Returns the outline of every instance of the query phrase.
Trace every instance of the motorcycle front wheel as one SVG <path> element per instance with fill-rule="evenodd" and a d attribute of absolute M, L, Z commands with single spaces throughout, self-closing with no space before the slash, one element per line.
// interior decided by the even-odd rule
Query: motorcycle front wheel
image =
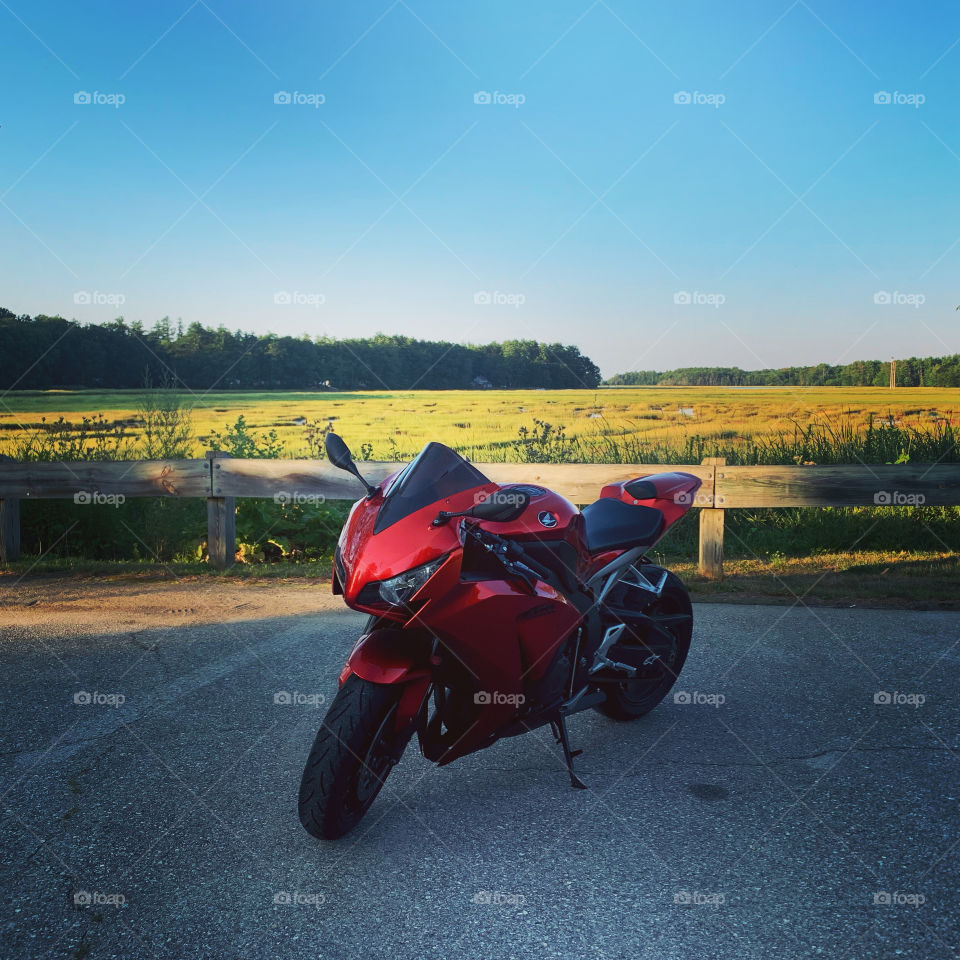
<path fill-rule="evenodd" d="M 397 742 L 394 720 L 403 686 L 372 683 L 352 674 L 343 684 L 332 702 L 307 758 L 299 789 L 298 812 L 302 825 L 312 836 L 323 839 L 336 839 L 353 830 L 371 806 L 405 745 Z"/>

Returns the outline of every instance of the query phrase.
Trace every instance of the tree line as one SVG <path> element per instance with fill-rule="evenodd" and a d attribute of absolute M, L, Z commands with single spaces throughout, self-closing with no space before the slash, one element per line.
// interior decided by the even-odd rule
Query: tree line
<path fill-rule="evenodd" d="M 691 367 L 665 371 L 636 371 L 617 374 L 604 382 L 609 385 L 621 386 L 656 385 L 671 386 L 889 386 L 890 362 L 867 360 L 841 365 L 821 364 L 749 371 L 734 367 Z M 943 357 L 911 358 L 896 360 L 896 386 L 960 387 L 960 353 Z"/>
<path fill-rule="evenodd" d="M 0 308 L 0 389 L 70 389 L 139 388 L 146 381 L 176 383 L 191 389 L 361 389 L 578 388 L 599 386 L 601 379 L 598 367 L 575 346 L 526 340 L 470 345 L 383 335 L 353 339 L 261 335 L 192 323 L 187 327 L 164 318 L 147 330 L 142 324 L 119 319 L 103 324 L 83 324 L 57 316 L 26 316 Z"/>

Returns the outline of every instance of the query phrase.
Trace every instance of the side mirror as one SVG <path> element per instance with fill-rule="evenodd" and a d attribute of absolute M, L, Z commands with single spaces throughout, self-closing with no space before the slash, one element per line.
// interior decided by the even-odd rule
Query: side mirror
<path fill-rule="evenodd" d="M 342 438 L 337 434 L 330 432 L 326 434 L 324 442 L 326 455 L 333 465 L 348 472 L 354 473 L 356 468 L 349 450 Z"/>
<path fill-rule="evenodd" d="M 500 490 L 492 493 L 485 499 L 466 512 L 466 515 L 477 519 L 496 522 L 508 522 L 518 519 L 526 509 L 530 502 L 530 494 L 524 491 Z"/>
<path fill-rule="evenodd" d="M 336 467 L 352 474 L 366 487 L 368 500 L 377 493 L 377 488 L 368 483 L 362 476 L 353 460 L 349 450 L 342 438 L 336 434 L 331 432 L 326 434 L 324 441 L 325 451 L 330 462 Z"/>

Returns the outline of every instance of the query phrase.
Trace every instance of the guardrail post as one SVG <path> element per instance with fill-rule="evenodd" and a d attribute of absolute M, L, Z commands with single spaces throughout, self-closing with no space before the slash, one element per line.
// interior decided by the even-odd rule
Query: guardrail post
<path fill-rule="evenodd" d="M 7 563 L 17 560 L 20 554 L 20 520 L 19 499 L 0 499 L 0 562 Z"/>
<path fill-rule="evenodd" d="M 714 469 L 714 481 L 709 504 L 700 510 L 699 571 L 702 576 L 713 579 L 723 579 L 724 509 L 716 507 L 716 469 Z M 702 464 L 716 467 L 726 465 L 726 458 L 704 458 Z"/>
<path fill-rule="evenodd" d="M 20 553 L 20 520 L 19 499 L 0 497 L 0 563 L 7 563 L 19 559 Z M 0 455 L 0 461 L 11 463 L 15 462 L 12 457 L 5 455 Z"/>
<path fill-rule="evenodd" d="M 235 499 L 230 497 L 207 496 L 208 547 L 208 560 L 217 569 L 226 569 L 234 564 L 236 550 Z M 214 491 L 213 474 L 214 467 L 213 460 L 220 458 L 229 458 L 230 454 L 219 451 L 207 450 L 206 457 L 210 463 L 211 480 L 210 493 Z"/>

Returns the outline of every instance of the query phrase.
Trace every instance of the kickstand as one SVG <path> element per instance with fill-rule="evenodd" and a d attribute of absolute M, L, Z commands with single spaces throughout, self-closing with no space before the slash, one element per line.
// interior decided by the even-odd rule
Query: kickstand
<path fill-rule="evenodd" d="M 550 722 L 551 728 L 557 743 L 561 744 L 572 787 L 579 789 L 587 789 L 587 785 L 575 774 L 573 767 L 573 758 L 581 754 L 582 750 L 571 751 L 566 725 L 565 715 L 561 713 L 556 720 Z"/>

